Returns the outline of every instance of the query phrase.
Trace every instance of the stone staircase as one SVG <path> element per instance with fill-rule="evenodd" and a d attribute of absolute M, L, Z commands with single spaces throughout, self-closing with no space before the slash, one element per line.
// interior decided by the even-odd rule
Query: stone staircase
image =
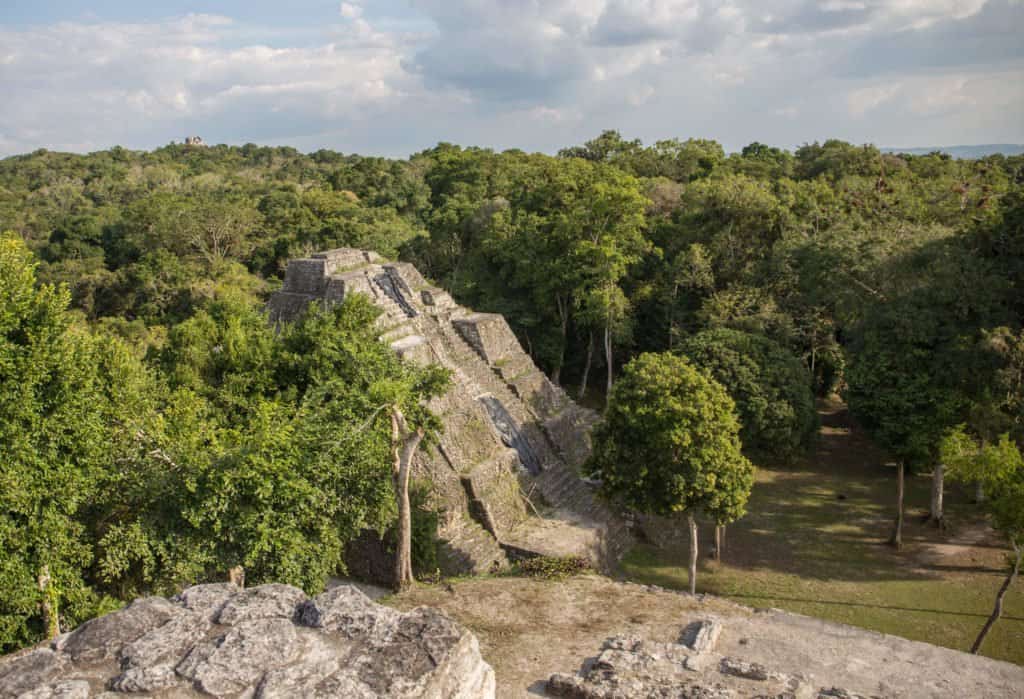
<path fill-rule="evenodd" d="M 538 370 L 499 315 L 475 313 L 455 304 L 446 292 L 427 283 L 411 265 L 386 263 L 374 254 L 345 248 L 290 262 L 283 290 L 273 295 L 268 308 L 274 322 L 292 320 L 309 301 L 340 302 L 347 293 L 365 293 L 382 312 L 376 323 L 382 341 L 410 361 L 438 363 L 452 370 L 454 388 L 433 406 L 445 424 L 444 449 L 420 450 L 413 477 L 432 481 L 439 498 L 438 506 L 448 513 L 440 530 L 440 562 L 445 573 L 481 573 L 507 564 L 506 551 L 522 555 L 586 555 L 603 567 L 611 567 L 632 544 L 624 520 L 597 498 L 595 487 L 579 477 L 578 468 L 589 452 L 589 429 L 598 418 L 593 412 L 580 407 Z M 472 503 L 463 488 L 465 483 L 487 495 Z M 480 508 L 496 515 L 502 521 L 481 521 Z M 510 472 L 494 466 L 514 462 Z M 505 459 L 511 447 L 520 458 Z M 501 485 L 509 481 L 519 487 Z"/>
<path fill-rule="evenodd" d="M 440 539 L 438 555 L 440 568 L 445 571 L 456 570 L 471 574 L 485 574 L 506 567 L 508 561 L 505 553 L 496 539 L 479 524 L 466 516 L 457 527 L 449 528 Z"/>

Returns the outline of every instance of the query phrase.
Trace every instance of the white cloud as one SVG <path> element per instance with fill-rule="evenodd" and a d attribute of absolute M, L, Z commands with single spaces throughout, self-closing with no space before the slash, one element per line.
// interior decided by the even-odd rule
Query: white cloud
<path fill-rule="evenodd" d="M 629 104 L 635 107 L 641 106 L 648 102 L 656 93 L 655 88 L 647 83 L 631 90 L 627 97 Z"/>
<path fill-rule="evenodd" d="M 861 117 L 890 100 L 899 92 L 902 86 L 896 84 L 870 86 L 854 90 L 847 95 L 847 102 L 850 113 L 856 117 Z"/>
<path fill-rule="evenodd" d="M 358 119 L 417 90 L 418 82 L 401 67 L 404 48 L 395 36 L 377 32 L 361 18 L 335 30 L 330 43 L 305 47 L 277 48 L 262 44 L 232 46 L 237 40 L 231 19 L 197 15 L 150 24 L 64 23 L 23 32 L 0 30 L 0 42 L 14 59 L 0 63 L 0 83 L 5 84 L 7 142 L 31 148 L 36 140 L 55 145 L 89 140 L 130 141 L 133 135 L 162 128 L 166 140 L 182 136 L 180 122 L 196 125 L 236 117 L 241 134 L 252 115 L 278 114 L 317 120 L 341 118 Z M 288 133 L 286 120 L 282 122 L 282 136 Z"/>
<path fill-rule="evenodd" d="M 613 128 L 644 139 L 697 136 L 718 138 L 734 149 L 754 140 L 790 146 L 809 140 L 833 137 L 900 145 L 900 141 L 1023 141 L 1024 86 L 1024 48 L 1011 28 L 1024 20 L 1024 4 L 1009 0 L 695 0 L 410 0 L 416 16 L 385 16 L 381 4 L 349 0 L 329 7 L 323 24 L 299 29 L 267 28 L 216 15 L 196 15 L 151 22 L 66 22 L 17 30 L 0 26 L 0 80 L 6 98 L 0 154 L 39 148 L 95 148 L 118 144 L 147 148 L 195 132 L 210 140 L 275 143 L 393 153 L 428 147 L 439 140 L 553 150 Z"/>
<path fill-rule="evenodd" d="M 821 9 L 826 12 L 840 12 L 852 10 L 865 10 L 867 7 L 864 2 L 849 0 L 827 0 L 821 4 Z"/>
<path fill-rule="evenodd" d="M 988 0 L 884 0 L 878 3 L 879 14 L 883 20 L 902 20 L 915 29 L 923 29 L 939 21 L 948 19 L 961 20 L 974 16 L 985 6 Z"/>
<path fill-rule="evenodd" d="M 355 19 L 361 17 L 363 13 L 362 7 L 356 4 L 345 2 L 341 2 L 340 11 L 341 16 L 346 19 Z"/>

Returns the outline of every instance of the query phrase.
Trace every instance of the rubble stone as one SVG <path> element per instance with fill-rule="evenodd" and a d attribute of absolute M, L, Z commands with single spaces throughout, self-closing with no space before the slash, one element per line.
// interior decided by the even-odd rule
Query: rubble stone
<path fill-rule="evenodd" d="M 42 647 L 0 660 L 0 699 L 75 699 L 99 696 L 109 699 L 139 693 L 168 697 L 235 696 L 262 698 L 307 697 L 457 699 L 492 699 L 495 694 L 494 671 L 481 657 L 476 637 L 443 614 L 426 606 L 404 613 L 377 605 L 354 587 L 340 586 L 309 600 L 301 590 L 282 584 L 265 585 L 246 590 L 223 584 L 192 587 L 171 599 L 153 598 L 138 599 L 126 608 L 91 621 L 67 636 L 57 649 Z"/>

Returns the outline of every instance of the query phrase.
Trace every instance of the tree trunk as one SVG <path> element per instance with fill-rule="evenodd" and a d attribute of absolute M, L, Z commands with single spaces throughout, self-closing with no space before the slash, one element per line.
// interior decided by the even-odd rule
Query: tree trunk
<path fill-rule="evenodd" d="M 670 302 L 669 302 L 668 325 L 668 348 L 670 352 L 673 349 L 674 341 L 674 326 L 675 308 L 678 291 L 678 283 L 673 285 L 673 289 Z"/>
<path fill-rule="evenodd" d="M 691 594 L 696 594 L 696 581 L 698 553 L 698 530 L 696 521 L 692 512 L 688 513 L 688 523 L 690 543 L 689 570 L 689 590 Z"/>
<path fill-rule="evenodd" d="M 245 571 L 243 566 L 237 565 L 228 570 L 228 574 L 229 582 L 241 588 L 245 588 Z"/>
<path fill-rule="evenodd" d="M 40 570 L 37 579 L 38 588 L 41 594 L 41 611 L 44 627 L 46 631 L 47 638 L 54 638 L 60 634 L 58 599 L 53 588 L 49 565 L 43 565 Z"/>
<path fill-rule="evenodd" d="M 604 335 L 605 355 L 607 366 L 606 401 L 610 396 L 613 383 L 613 365 L 612 344 L 610 322 L 605 327 Z"/>
<path fill-rule="evenodd" d="M 397 592 L 406 588 L 414 581 L 411 560 L 411 508 L 409 496 L 409 482 L 412 460 L 424 433 L 421 427 L 414 431 L 410 430 L 400 409 L 394 405 L 391 416 L 393 461 L 393 477 L 398 508 L 398 537 L 395 564 L 395 580 L 394 585 Z"/>
<path fill-rule="evenodd" d="M 932 480 L 931 497 L 931 506 L 930 510 L 929 521 L 935 524 L 941 528 L 944 526 L 944 480 L 945 464 L 939 463 L 934 467 Z"/>
<path fill-rule="evenodd" d="M 983 482 L 977 481 L 975 485 L 975 496 L 974 500 L 976 504 L 980 504 L 984 502 L 985 498 Z"/>
<path fill-rule="evenodd" d="M 970 650 L 971 654 L 977 654 L 987 635 L 996 621 L 1001 617 L 1004 597 L 1007 591 L 1018 574 L 1024 553 L 1024 548 L 1014 544 L 1015 557 L 1015 561 L 1011 571 L 998 592 L 994 608 L 992 613 L 982 629 Z"/>
<path fill-rule="evenodd" d="M 893 545 L 899 552 L 902 548 L 902 531 L 904 515 L 904 502 L 905 466 L 903 461 L 898 462 L 898 482 L 897 505 L 897 513 L 894 528 L 889 543 Z"/>
<path fill-rule="evenodd" d="M 717 524 L 715 528 L 715 541 L 714 560 L 719 561 L 721 560 L 722 549 L 724 542 L 724 525 Z"/>
<path fill-rule="evenodd" d="M 567 343 L 569 313 L 568 304 L 568 300 L 560 296 L 556 295 L 556 300 L 560 321 L 560 329 L 561 337 L 558 357 L 555 366 L 552 371 L 551 380 L 556 385 L 560 385 L 560 374 L 564 360 Z"/>
<path fill-rule="evenodd" d="M 586 361 L 577 400 L 581 401 L 584 399 L 588 385 L 589 375 L 591 367 L 593 355 L 593 331 L 590 331 L 588 338 Z"/>

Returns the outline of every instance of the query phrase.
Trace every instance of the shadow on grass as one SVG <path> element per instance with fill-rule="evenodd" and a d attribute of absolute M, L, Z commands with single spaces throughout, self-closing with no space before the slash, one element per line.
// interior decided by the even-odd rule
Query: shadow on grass
<path fill-rule="evenodd" d="M 849 607 L 865 608 L 906 612 L 913 612 L 987 619 L 990 614 L 937 609 L 922 608 L 914 607 L 853 602 L 835 600 L 802 598 L 777 595 L 765 595 L 736 593 L 729 596 L 734 599 L 741 599 L 762 600 Z M 1006 621 L 1024 621 L 1024 617 L 1020 617 L 1004 614 L 999 618 Z"/>
<path fill-rule="evenodd" d="M 907 475 L 903 552 L 899 552 L 887 545 L 894 518 L 897 484 L 896 468 L 853 422 L 846 410 L 827 404 L 821 410 L 823 428 L 813 455 L 795 464 L 760 468 L 745 517 L 728 527 L 725 554 L 729 567 L 747 570 L 769 570 L 817 581 L 868 582 L 934 580 L 952 573 L 1002 573 L 986 564 L 926 555 L 928 545 L 948 543 L 955 530 L 942 532 L 921 522 L 929 506 L 931 477 L 924 475 Z M 660 549 L 634 560 L 639 565 L 659 565 L 686 561 L 688 541 L 683 522 L 660 521 L 653 543 Z M 947 512 L 957 513 L 956 522 L 978 519 L 965 493 L 949 487 L 946 494 Z M 713 544 L 714 527 L 708 522 L 701 525 L 699 548 L 703 555 Z M 971 547 L 996 548 L 989 542 L 978 542 Z"/>

